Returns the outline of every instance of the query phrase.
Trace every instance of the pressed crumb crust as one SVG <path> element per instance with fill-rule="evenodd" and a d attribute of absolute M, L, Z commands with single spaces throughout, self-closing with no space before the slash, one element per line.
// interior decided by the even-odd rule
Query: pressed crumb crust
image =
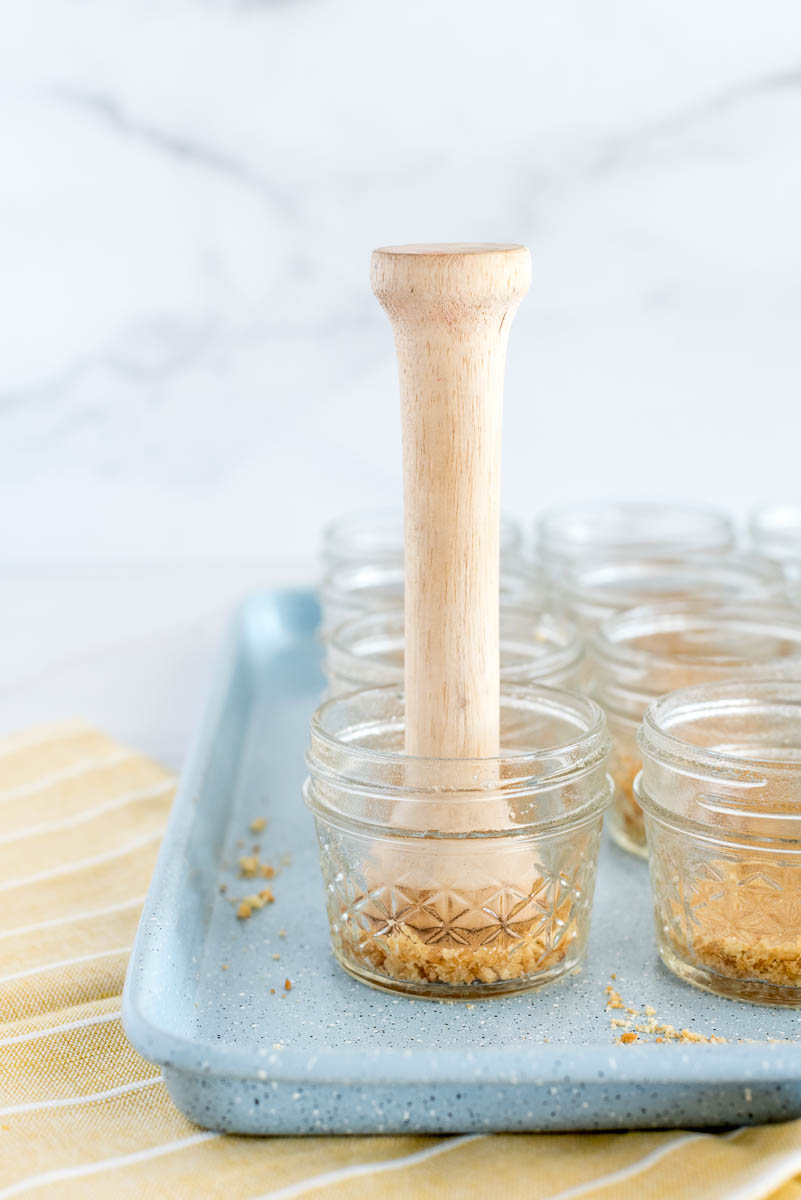
<path fill-rule="evenodd" d="M 744 942 L 736 937 L 730 936 L 722 939 L 710 939 L 695 937 L 692 942 L 696 958 L 718 974 L 740 979 L 759 980 L 783 986 L 798 986 L 801 982 L 801 938 L 782 944 L 772 944 L 765 939 Z"/>
<path fill-rule="evenodd" d="M 634 794 L 634 781 L 642 766 L 641 761 L 626 755 L 616 754 L 610 766 L 610 772 L 616 786 L 615 811 L 620 820 L 627 835 L 634 844 L 644 846 L 646 841 L 644 818 L 643 812 Z"/>
<path fill-rule="evenodd" d="M 516 924 L 511 934 L 509 924 L 487 922 L 480 931 L 472 931 L 472 945 L 459 940 L 468 936 L 458 930 L 454 937 L 447 934 L 444 923 L 433 922 L 422 929 L 410 924 L 396 923 L 392 932 L 382 932 L 386 922 L 373 922 L 370 930 L 340 925 L 337 937 L 342 955 L 346 960 L 390 979 L 407 982 L 435 982 L 456 985 L 497 983 L 550 972 L 564 963 L 577 935 L 577 920 L 573 905 L 567 899 L 545 920 L 529 921 L 526 925 Z M 554 933 L 557 929 L 558 939 L 554 945 Z M 428 907 L 429 915 L 437 910 Z"/>
<path fill-rule="evenodd" d="M 690 951 L 693 959 L 717 974 L 728 978 L 764 982 L 786 987 L 801 987 L 801 869 L 779 865 L 724 862 L 712 864 L 720 878 L 700 881 L 684 896 L 684 903 L 692 914 L 691 921 L 686 921 L 685 910 L 673 899 L 671 903 L 674 920 L 666 931 L 683 958 Z"/>

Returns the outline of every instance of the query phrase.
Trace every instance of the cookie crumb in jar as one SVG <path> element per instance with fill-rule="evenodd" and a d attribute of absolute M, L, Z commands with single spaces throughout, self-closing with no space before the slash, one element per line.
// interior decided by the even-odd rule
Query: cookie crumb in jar
<path fill-rule="evenodd" d="M 572 951 L 577 932 L 577 917 L 570 899 L 563 900 L 553 915 L 563 931 L 556 944 L 549 940 L 549 928 L 544 929 L 541 915 L 509 922 L 487 911 L 479 897 L 461 896 L 461 924 L 451 914 L 453 897 L 449 892 L 421 892 L 410 895 L 409 919 L 394 919 L 389 932 L 386 914 L 364 906 L 360 909 L 360 924 L 346 920 L 332 936 L 336 948 L 347 961 L 355 961 L 383 977 L 410 983 L 443 983 L 456 986 L 476 984 L 493 985 L 558 968 Z M 477 914 L 481 914 L 481 928 L 475 925 Z"/>
<path fill-rule="evenodd" d="M 718 863 L 717 879 L 700 881 L 692 891 L 691 903 L 693 914 L 690 939 L 696 959 L 720 975 L 744 980 L 757 979 L 781 986 L 797 986 L 801 980 L 801 902 L 798 898 L 799 872 L 797 867 L 770 867 L 770 878 L 753 870 L 752 864 L 744 863 Z"/>
<path fill-rule="evenodd" d="M 634 793 L 634 783 L 641 767 L 641 760 L 613 752 L 610 770 L 616 789 L 614 814 L 621 821 L 627 837 L 637 846 L 644 846 L 646 838 L 645 831 L 644 816 Z"/>

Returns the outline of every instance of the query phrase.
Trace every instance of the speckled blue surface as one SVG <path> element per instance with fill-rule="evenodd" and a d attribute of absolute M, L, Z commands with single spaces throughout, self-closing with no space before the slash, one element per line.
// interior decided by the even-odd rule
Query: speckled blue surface
<path fill-rule="evenodd" d="M 801 1015 L 791 1010 L 743 1005 L 706 995 L 674 979 L 656 959 L 646 865 L 607 844 L 603 849 L 588 959 L 580 973 L 538 992 L 468 1005 L 396 999 L 355 982 L 331 958 L 312 821 L 300 798 L 308 720 L 322 688 L 315 628 L 318 610 L 310 593 L 285 591 L 254 597 L 238 616 L 193 754 L 187 765 L 147 901 L 128 973 L 123 1005 L 126 1033 L 141 1054 L 162 1065 L 170 1093 L 183 1112 L 203 1126 L 246 1133 L 310 1133 L 630 1128 L 743 1124 L 801 1116 Z M 659 1021 L 737 1040 L 725 1045 L 615 1045 L 603 990 L 615 972 L 615 986 L 629 1005 L 655 1007 Z M 236 860 L 257 839 L 263 859 L 276 865 L 291 856 L 272 884 L 277 901 L 242 923 L 227 899 L 254 889 L 237 878 Z M 255 816 L 268 817 L 268 829 L 255 839 L 247 827 Z"/>

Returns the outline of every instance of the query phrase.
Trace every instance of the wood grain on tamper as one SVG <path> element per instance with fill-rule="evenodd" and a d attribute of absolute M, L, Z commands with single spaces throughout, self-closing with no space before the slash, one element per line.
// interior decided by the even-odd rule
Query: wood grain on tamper
<path fill-rule="evenodd" d="M 445 758 L 487 758 L 499 754 L 499 539 L 502 408 L 505 356 L 510 324 L 530 282 L 530 254 L 525 247 L 514 245 L 457 244 L 384 247 L 372 253 L 372 288 L 393 324 L 399 367 L 402 417 L 404 490 L 406 754 Z"/>

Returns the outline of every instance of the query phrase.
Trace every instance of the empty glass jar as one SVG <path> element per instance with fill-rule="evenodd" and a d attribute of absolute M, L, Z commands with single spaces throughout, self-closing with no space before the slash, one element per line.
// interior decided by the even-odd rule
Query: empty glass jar
<path fill-rule="evenodd" d="M 615 797 L 609 820 L 613 838 L 633 853 L 646 854 L 645 824 L 634 791 L 634 782 L 642 764 L 637 745 L 637 731 L 647 706 L 658 696 L 692 684 L 732 679 L 781 678 L 801 680 L 801 615 L 791 610 L 743 606 L 695 610 L 679 606 L 657 606 L 631 610 L 606 621 L 588 642 L 588 666 L 593 694 L 605 710 L 613 743 L 610 768 L 615 785 Z"/>
<path fill-rule="evenodd" d="M 366 613 L 398 610 L 403 608 L 404 569 L 402 561 L 388 562 L 340 566 L 332 569 L 323 579 L 319 591 L 321 614 L 320 632 L 324 638 L 345 621 Z M 511 560 L 502 563 L 500 577 L 501 605 L 524 606 L 532 610 L 542 610 L 545 606 L 545 594 L 540 571 L 534 564 L 521 560 Z"/>
<path fill-rule="evenodd" d="M 683 689 L 655 702 L 647 710 L 639 737 L 643 766 L 636 790 L 645 815 L 650 853 L 651 879 L 659 953 L 668 967 L 684 980 L 731 999 L 795 1006 L 801 1005 L 801 684 L 792 681 L 737 682 Z"/>
<path fill-rule="evenodd" d="M 755 550 L 780 566 L 787 577 L 797 585 L 801 580 L 801 497 L 771 502 L 758 507 L 752 511 L 749 522 L 750 535 Z"/>
<path fill-rule="evenodd" d="M 533 611 L 504 607 L 500 617 L 500 672 L 502 684 L 518 684 L 539 683 L 557 687 L 574 688 L 580 685 L 584 644 L 575 627 L 568 621 Z M 361 689 L 384 686 L 403 687 L 404 614 L 397 612 L 373 613 L 346 622 L 335 630 L 326 641 L 325 668 L 330 696 Z"/>
<path fill-rule="evenodd" d="M 653 501 L 590 501 L 559 505 L 543 513 L 536 525 L 537 553 L 548 574 L 591 559 L 642 559 L 656 557 L 703 557 L 732 550 L 735 543 L 735 531 L 730 518 L 724 513 L 706 506 Z"/>
<path fill-rule="evenodd" d="M 305 800 L 315 817 L 333 951 L 342 967 L 357 978 L 380 988 L 428 998 L 469 999 L 527 990 L 562 976 L 580 962 L 587 942 L 602 818 L 612 794 L 606 770 L 609 740 L 603 713 L 593 701 L 560 690 L 535 687 L 504 688 L 501 701 L 502 749 L 498 758 L 463 760 L 417 758 L 404 755 L 404 699 L 391 687 L 354 693 L 323 703 L 312 719 Z"/>
<path fill-rule="evenodd" d="M 322 536 L 321 557 L 326 570 L 342 565 L 372 564 L 389 561 L 399 563 L 403 557 L 403 519 L 401 513 L 392 509 L 384 510 L 363 511 L 340 516 L 325 527 Z M 522 548 L 522 535 L 519 525 L 509 517 L 502 516 L 500 523 L 500 553 L 505 556 L 520 554 Z"/>
<path fill-rule="evenodd" d="M 785 603 L 785 580 L 777 567 L 768 561 L 744 555 L 730 555 L 706 560 L 692 558 L 621 560 L 587 563 L 564 569 L 550 581 L 551 608 L 556 612 L 565 614 L 585 630 L 592 630 L 613 615 L 634 607 L 658 603 L 677 602 L 700 605 L 720 604 L 730 601 Z"/>

